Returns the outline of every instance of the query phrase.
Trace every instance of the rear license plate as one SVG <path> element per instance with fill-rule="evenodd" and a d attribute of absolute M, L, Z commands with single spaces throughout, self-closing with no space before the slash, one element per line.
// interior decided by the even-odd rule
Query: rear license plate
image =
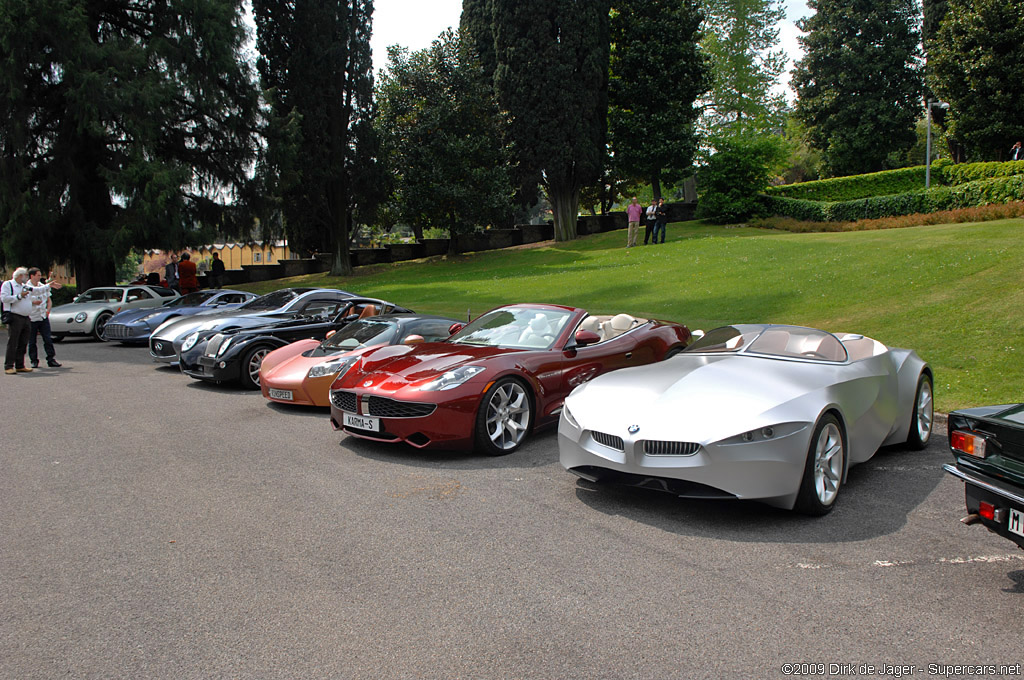
<path fill-rule="evenodd" d="M 346 426 L 369 431 L 380 432 L 380 422 L 378 418 L 361 416 L 345 412 L 343 418 L 343 424 Z"/>
<path fill-rule="evenodd" d="M 270 398 L 290 401 L 293 400 L 293 392 L 289 390 L 274 389 L 272 388 L 268 390 Z"/>
<path fill-rule="evenodd" d="M 1010 511 L 1008 523 L 1008 529 L 1010 532 L 1020 536 L 1024 536 L 1024 514 L 1019 510 L 1010 508 Z"/>

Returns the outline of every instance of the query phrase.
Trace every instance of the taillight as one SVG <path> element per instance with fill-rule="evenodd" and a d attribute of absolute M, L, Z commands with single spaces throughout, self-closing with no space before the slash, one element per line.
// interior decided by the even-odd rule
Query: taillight
<path fill-rule="evenodd" d="M 958 431 L 954 431 L 950 436 L 950 446 L 954 451 L 981 458 L 986 457 L 986 438 L 968 432 Z"/>
<path fill-rule="evenodd" d="M 979 505 L 979 509 L 978 514 L 982 517 L 989 520 L 995 520 L 995 506 L 985 501 L 981 501 Z"/>

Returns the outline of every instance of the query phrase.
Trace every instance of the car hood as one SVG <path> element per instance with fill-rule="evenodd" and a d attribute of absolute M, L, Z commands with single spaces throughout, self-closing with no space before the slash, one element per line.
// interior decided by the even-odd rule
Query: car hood
<path fill-rule="evenodd" d="M 622 434 L 632 426 L 638 426 L 644 438 L 687 441 L 707 443 L 764 426 L 815 419 L 822 405 L 822 391 L 835 383 L 840 366 L 787 361 L 747 356 L 681 355 L 662 362 L 608 373 L 576 389 L 566 400 L 566 407 L 583 428 Z"/>
<path fill-rule="evenodd" d="M 465 365 L 489 365 L 509 354 L 520 353 L 524 350 L 441 343 L 429 343 L 414 346 L 393 345 L 370 349 L 363 356 L 356 370 L 351 371 L 344 377 L 344 384 L 368 387 L 367 382 L 378 389 L 393 390 L 431 380 L 446 372 Z M 487 380 L 492 373 L 486 370 L 472 381 Z"/>
<path fill-rule="evenodd" d="M 126 324 L 134 322 L 147 315 L 167 312 L 169 310 L 159 307 L 150 308 L 132 309 L 119 312 L 109 322 Z"/>
<path fill-rule="evenodd" d="M 168 321 L 156 329 L 154 336 L 168 340 L 175 340 L 197 330 L 216 330 L 230 324 L 224 322 L 232 322 L 249 327 L 256 325 L 264 325 L 269 323 L 265 316 L 276 313 L 264 311 L 247 313 L 236 310 L 222 311 L 202 312 L 185 317 L 179 317 Z M 251 318 L 256 320 L 250 323 Z"/>
<path fill-rule="evenodd" d="M 103 310 L 116 309 L 123 304 L 120 302 L 98 302 L 79 303 L 69 303 L 51 308 L 51 316 L 55 314 L 66 314 L 75 315 L 81 312 L 91 313 Z"/>

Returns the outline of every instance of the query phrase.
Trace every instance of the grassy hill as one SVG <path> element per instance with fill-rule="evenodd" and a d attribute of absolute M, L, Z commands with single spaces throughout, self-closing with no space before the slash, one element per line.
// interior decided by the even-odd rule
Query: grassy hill
<path fill-rule="evenodd" d="M 845 233 L 798 234 L 740 227 L 726 228 L 693 222 L 669 225 L 669 240 L 663 245 L 624 249 L 625 230 L 587 237 L 568 243 L 481 253 L 409 263 L 361 268 L 354 277 L 307 276 L 245 286 L 260 293 L 288 285 L 323 285 L 388 299 L 420 311 L 464 317 L 508 302 L 553 302 L 583 307 L 596 314 L 621 312 L 683 322 L 695 330 L 742 322 L 789 323 L 868 335 L 889 345 L 913 348 L 934 367 L 937 409 L 947 411 L 958 407 L 1024 401 L 1024 288 L 1024 219 Z"/>

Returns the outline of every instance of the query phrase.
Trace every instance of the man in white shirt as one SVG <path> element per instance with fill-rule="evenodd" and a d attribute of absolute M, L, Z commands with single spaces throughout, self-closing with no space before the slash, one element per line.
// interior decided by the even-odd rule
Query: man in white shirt
<path fill-rule="evenodd" d="M 47 366 L 53 368 L 61 367 L 61 363 L 56 360 L 49 319 L 50 310 L 52 306 L 50 286 L 41 284 L 42 274 L 39 268 L 33 267 L 28 270 L 29 278 L 29 284 L 32 289 L 29 297 L 32 302 L 32 308 L 30 312 L 30 334 L 28 342 L 28 351 L 31 367 L 35 368 L 39 366 L 37 343 L 37 336 L 41 334 L 46 358 Z M 59 288 L 61 284 L 54 284 Z"/>
<path fill-rule="evenodd" d="M 29 291 L 24 288 L 28 278 L 27 268 L 19 267 L 14 270 L 12 279 L 0 285 L 0 301 L 9 315 L 8 330 L 9 334 L 5 357 L 5 373 L 29 372 L 33 369 L 24 366 L 24 357 L 27 346 L 30 324 L 29 315 L 32 306 L 29 297 Z"/>
<path fill-rule="evenodd" d="M 12 280 L 0 283 L 0 297 L 4 310 L 10 313 L 10 321 L 8 325 L 8 340 L 5 357 L 5 374 L 26 373 L 33 369 L 25 366 L 25 353 L 27 348 L 31 323 L 30 316 L 33 305 L 30 296 L 32 289 L 28 282 L 28 268 L 19 267 L 14 270 Z M 54 282 L 53 287 L 58 290 L 62 285 Z M 41 286 L 49 291 L 50 285 Z"/>

